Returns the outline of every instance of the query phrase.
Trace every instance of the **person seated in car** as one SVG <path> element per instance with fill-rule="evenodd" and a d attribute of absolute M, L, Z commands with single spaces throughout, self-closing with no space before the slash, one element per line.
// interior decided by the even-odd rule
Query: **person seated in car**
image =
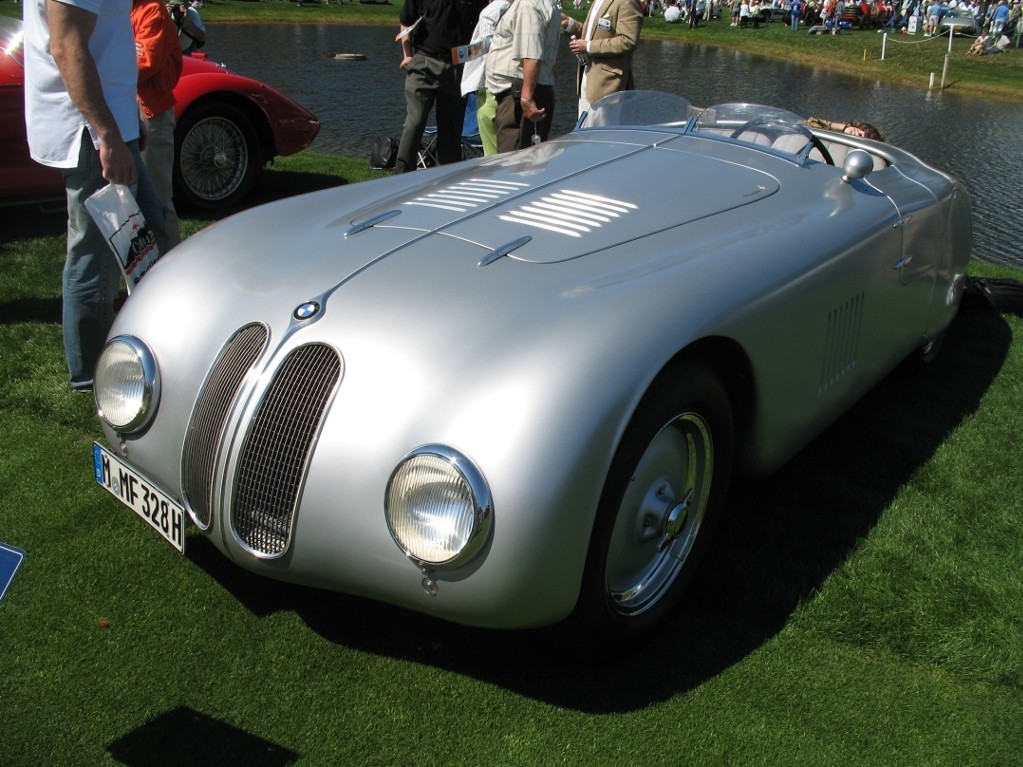
<path fill-rule="evenodd" d="M 834 121 L 810 116 L 807 120 L 809 126 L 842 133 L 852 136 L 886 142 L 885 134 L 876 127 L 868 123 L 856 120 L 842 121 Z"/>

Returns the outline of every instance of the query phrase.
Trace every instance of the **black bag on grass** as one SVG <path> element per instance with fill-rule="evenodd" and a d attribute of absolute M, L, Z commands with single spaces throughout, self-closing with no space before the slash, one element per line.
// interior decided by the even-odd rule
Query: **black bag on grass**
<path fill-rule="evenodd" d="M 1019 316 L 1023 316 L 1023 282 L 1007 278 L 968 278 L 964 301 L 972 299 L 975 304 L 978 298 L 985 305 L 989 306 L 1002 313 L 1010 313 Z"/>
<path fill-rule="evenodd" d="M 370 163 L 371 168 L 376 169 L 391 169 L 395 167 L 396 158 L 399 142 L 398 138 L 391 136 L 390 137 L 384 136 L 376 139 L 371 152 Z"/>

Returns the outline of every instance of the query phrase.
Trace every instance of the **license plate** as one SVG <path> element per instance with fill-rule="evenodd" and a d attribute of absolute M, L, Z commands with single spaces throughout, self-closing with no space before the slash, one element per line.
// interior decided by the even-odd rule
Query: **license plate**
<path fill-rule="evenodd" d="M 184 528 L 185 518 L 183 509 L 161 489 L 122 461 L 108 449 L 98 443 L 94 443 L 94 462 L 95 476 L 99 485 L 104 488 L 141 517 L 180 553 L 184 554 Z"/>

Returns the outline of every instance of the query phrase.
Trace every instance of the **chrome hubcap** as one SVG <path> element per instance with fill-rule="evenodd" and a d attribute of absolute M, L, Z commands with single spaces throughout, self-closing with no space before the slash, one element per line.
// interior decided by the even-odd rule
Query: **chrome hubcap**
<path fill-rule="evenodd" d="M 696 540 L 710 495 L 713 472 L 713 441 L 709 426 L 703 417 L 695 413 L 683 413 L 670 421 L 655 435 L 637 464 L 623 498 L 612 534 L 606 562 L 606 579 L 608 595 L 618 610 L 626 614 L 640 614 L 656 604 L 679 576 Z"/>

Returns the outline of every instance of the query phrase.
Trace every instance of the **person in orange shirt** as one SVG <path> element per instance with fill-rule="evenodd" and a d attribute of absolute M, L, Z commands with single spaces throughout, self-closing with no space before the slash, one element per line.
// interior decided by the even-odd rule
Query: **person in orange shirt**
<path fill-rule="evenodd" d="M 164 205 L 168 242 L 172 248 L 181 241 L 180 224 L 173 202 L 173 171 L 175 155 L 174 129 L 176 120 L 173 107 L 176 102 L 173 92 L 182 71 L 182 53 L 178 38 L 178 30 L 162 0 L 133 0 L 131 20 L 134 31 L 138 68 L 138 100 L 141 114 L 149 131 L 142 152 L 143 162 Z"/>

